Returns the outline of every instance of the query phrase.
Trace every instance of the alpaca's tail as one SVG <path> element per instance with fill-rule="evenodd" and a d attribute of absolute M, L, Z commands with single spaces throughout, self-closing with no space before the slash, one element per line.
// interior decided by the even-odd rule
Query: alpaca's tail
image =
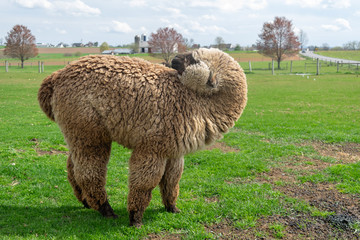
<path fill-rule="evenodd" d="M 52 112 L 51 100 L 53 93 L 53 84 L 52 79 L 53 81 L 54 74 L 53 74 L 49 76 L 42 82 L 42 83 L 40 88 L 38 92 L 38 100 L 41 108 L 47 116 L 49 118 L 53 121 L 55 121 L 53 111 Z"/>

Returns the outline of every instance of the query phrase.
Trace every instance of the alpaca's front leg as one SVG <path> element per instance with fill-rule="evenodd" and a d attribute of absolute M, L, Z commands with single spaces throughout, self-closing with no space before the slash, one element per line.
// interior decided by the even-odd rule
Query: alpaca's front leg
<path fill-rule="evenodd" d="M 165 165 L 166 161 L 160 157 L 154 154 L 146 154 L 136 150 L 134 150 L 130 159 L 129 166 L 130 164 L 129 171 L 130 169 L 129 184 L 128 206 L 129 218 L 131 227 L 132 226 L 140 227 L 142 224 L 142 220 L 143 214 L 146 208 L 149 204 L 151 199 L 151 193 L 154 188 L 158 185 L 164 173 Z"/>
<path fill-rule="evenodd" d="M 165 207 L 168 212 L 177 213 L 181 211 L 176 207 L 176 201 L 179 194 L 179 181 L 180 181 L 183 170 L 184 164 L 184 158 L 182 157 L 178 159 L 170 159 L 168 160 L 166 165 L 165 172 L 160 183 L 160 187 L 163 203 Z"/>

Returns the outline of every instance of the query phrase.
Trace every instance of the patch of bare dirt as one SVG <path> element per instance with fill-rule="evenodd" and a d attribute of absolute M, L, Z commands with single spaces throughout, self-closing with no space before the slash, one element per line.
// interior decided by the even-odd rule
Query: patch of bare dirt
<path fill-rule="evenodd" d="M 346 215 L 353 216 L 360 219 L 360 201 L 359 197 L 351 194 L 344 194 L 339 192 L 334 184 L 325 182 L 319 183 L 306 182 L 302 184 L 295 184 L 283 186 L 279 186 L 275 187 L 282 192 L 291 197 L 304 200 L 309 203 L 310 206 L 315 206 L 318 210 L 324 211 L 333 212 L 339 215 Z"/>
<path fill-rule="evenodd" d="M 255 227 L 247 229 L 241 229 L 235 228 L 230 220 L 224 219 L 221 223 L 208 226 L 204 226 L 206 230 L 216 236 L 217 239 L 290 239 L 315 239 L 319 240 L 338 239 L 359 239 L 359 236 L 353 230 L 347 227 L 338 228 L 336 225 L 334 229 L 334 221 L 325 218 L 315 217 L 305 213 L 299 212 L 294 212 L 287 216 L 276 215 L 259 218 Z M 285 228 L 279 232 L 277 232 L 271 227 L 276 224 L 280 225 Z M 344 219 L 351 220 L 351 218 L 345 218 L 338 217 L 340 221 Z"/>
<path fill-rule="evenodd" d="M 349 143 L 345 144 L 327 144 L 319 142 L 316 142 L 311 145 L 323 156 L 330 156 L 336 159 L 336 162 L 326 162 L 318 159 L 314 159 L 304 156 L 296 157 L 290 161 L 286 161 L 283 168 L 274 168 L 267 172 L 262 173 L 258 176 L 257 181 L 264 182 L 272 184 L 274 188 L 288 196 L 304 200 L 321 211 L 335 212 L 337 214 L 342 214 L 354 216 L 360 219 L 360 200 L 358 196 L 338 192 L 334 184 L 325 182 L 319 183 L 306 182 L 300 185 L 297 179 L 298 176 L 312 174 L 321 171 L 330 166 L 342 163 L 353 163 L 359 161 L 360 151 L 359 153 L 360 144 Z"/>
<path fill-rule="evenodd" d="M 232 152 L 239 152 L 240 150 L 236 148 L 231 147 L 222 142 L 215 142 L 215 143 L 211 145 L 206 147 L 205 149 L 208 150 L 218 149 L 225 153 Z"/>
<path fill-rule="evenodd" d="M 205 198 L 205 202 L 210 203 L 218 202 L 219 200 L 220 199 L 216 196 L 211 196 L 213 197 Z"/>
<path fill-rule="evenodd" d="M 179 240 L 183 239 L 183 235 L 181 234 L 171 234 L 165 233 L 163 234 L 151 234 L 144 238 L 144 240 Z"/>
<path fill-rule="evenodd" d="M 38 156 L 49 155 L 54 155 L 63 154 L 68 155 L 68 152 L 66 151 L 62 151 L 51 148 L 49 151 L 42 150 L 38 147 L 39 145 L 38 139 L 34 138 L 29 141 L 31 141 L 36 143 L 35 148 L 36 153 L 37 151 Z"/>
<path fill-rule="evenodd" d="M 329 162 L 304 156 L 298 156 L 283 162 L 281 166 L 260 174 L 255 181 L 272 184 L 274 189 L 279 191 L 290 197 L 305 201 L 310 205 L 323 212 L 331 212 L 335 214 L 325 217 L 312 216 L 308 213 L 292 211 L 286 216 L 277 215 L 261 217 L 257 222 L 255 227 L 243 230 L 235 228 L 230 220 L 225 219 L 220 223 L 205 227 L 207 231 L 213 233 L 218 239 L 276 239 L 280 237 L 271 226 L 278 224 L 285 226 L 281 233 L 283 239 L 360 239 L 359 233 L 355 232 L 351 225 L 360 222 L 360 199 L 358 195 L 344 194 L 339 192 L 334 184 L 326 182 L 320 183 L 307 182 L 300 184 L 297 179 L 298 176 L 315 173 L 336 164 L 347 164 L 356 162 L 360 160 L 360 144 L 353 143 L 335 144 L 327 144 L 320 142 L 310 143 L 320 155 L 334 158 L 334 161 Z"/>
<path fill-rule="evenodd" d="M 316 151 L 317 151 L 323 156 L 329 156 L 341 161 L 346 164 L 349 163 L 353 163 L 359 161 L 360 161 L 360 144 L 356 143 L 352 143 L 332 144 L 328 144 L 321 142 L 313 142 L 312 145 Z"/>

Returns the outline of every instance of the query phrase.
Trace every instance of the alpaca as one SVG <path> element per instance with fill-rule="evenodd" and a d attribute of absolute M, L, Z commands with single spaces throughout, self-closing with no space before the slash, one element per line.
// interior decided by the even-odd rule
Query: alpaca
<path fill-rule="evenodd" d="M 85 207 L 95 209 L 107 218 L 118 218 L 109 203 L 105 189 L 107 166 L 113 141 L 133 150 L 129 162 L 129 189 L 127 207 L 131 226 L 141 227 L 143 214 L 151 199 L 151 191 L 159 184 L 164 206 L 168 212 L 179 213 L 176 203 L 179 192 L 179 183 L 183 170 L 185 154 L 198 150 L 222 137 L 234 124 L 242 113 L 247 101 L 247 86 L 245 74 L 237 62 L 227 54 L 215 49 L 200 49 L 177 56 L 173 59 L 171 68 L 136 58 L 94 55 L 83 57 L 44 79 L 37 95 L 41 108 L 50 119 L 59 125 L 69 148 L 69 156 L 67 162 L 68 179 L 77 198 Z"/>

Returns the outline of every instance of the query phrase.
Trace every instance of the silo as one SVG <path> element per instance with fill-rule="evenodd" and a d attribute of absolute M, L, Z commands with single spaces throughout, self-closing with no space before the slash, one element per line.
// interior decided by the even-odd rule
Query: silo
<path fill-rule="evenodd" d="M 139 53 L 140 51 L 140 37 L 141 36 L 137 35 L 135 37 L 135 50 L 134 48 L 135 52 L 135 53 Z"/>

